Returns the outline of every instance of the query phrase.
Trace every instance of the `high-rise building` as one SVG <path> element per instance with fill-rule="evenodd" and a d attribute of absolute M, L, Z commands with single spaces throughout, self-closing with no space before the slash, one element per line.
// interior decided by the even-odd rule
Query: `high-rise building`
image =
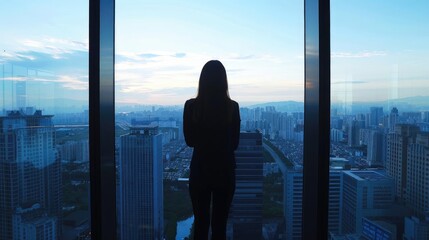
<path fill-rule="evenodd" d="M 426 123 L 429 123 L 429 111 L 424 111 L 426 112 L 422 112 L 422 121 Z"/>
<path fill-rule="evenodd" d="M 284 210 L 286 234 L 286 239 L 302 239 L 302 205 L 303 183 L 303 174 L 302 169 L 296 168 L 294 169 L 289 169 L 284 177 Z M 341 232 L 341 226 L 342 192 L 341 186 L 342 184 L 342 170 L 334 170 L 330 170 L 329 183 L 329 199 L 328 222 L 328 231 L 336 234 Z"/>
<path fill-rule="evenodd" d="M 348 137 L 348 145 L 351 147 L 355 147 L 360 145 L 360 129 L 361 129 L 365 126 L 364 121 L 360 120 L 352 120 L 349 122 Z"/>
<path fill-rule="evenodd" d="M 253 239 L 257 240 L 262 239 L 262 215 L 263 193 L 263 161 L 262 134 L 257 131 L 255 132 L 241 132 L 238 149 L 235 151 L 236 163 L 236 189 L 230 213 L 230 217 L 233 228 L 233 240 L 244 239 Z"/>
<path fill-rule="evenodd" d="M 383 116 L 383 108 L 381 107 L 370 107 L 369 124 L 369 126 L 378 126 L 380 122 L 380 120 Z"/>
<path fill-rule="evenodd" d="M 390 114 L 389 115 L 389 119 L 388 124 L 389 132 L 394 132 L 394 128 L 395 126 L 399 121 L 399 112 L 397 108 L 395 107 L 393 107 Z"/>
<path fill-rule="evenodd" d="M 429 144 L 429 133 L 419 133 L 416 138 L 416 142 L 409 144 L 408 149 L 406 171 L 407 171 L 406 188 L 406 192 L 405 197 L 407 205 L 413 209 L 415 215 L 422 217 L 429 216 Z"/>
<path fill-rule="evenodd" d="M 79 141 L 68 141 L 61 145 L 57 146 L 57 148 L 61 161 L 66 162 L 74 162 L 79 163 L 88 162 L 89 160 L 89 141 L 87 140 L 81 140 Z"/>
<path fill-rule="evenodd" d="M 50 240 L 59 239 L 61 232 L 62 197 L 61 186 L 61 163 L 56 154 L 54 139 L 54 130 L 52 122 L 52 115 L 43 115 L 39 109 L 31 115 L 27 115 L 20 111 L 14 111 L 8 112 L 7 116 L 0 117 L 0 239 L 19 239 Z"/>
<path fill-rule="evenodd" d="M 286 239 L 295 240 L 302 239 L 302 205 L 303 183 L 303 174 L 301 169 L 288 169 L 284 178 L 284 207 L 285 227 L 285 231 Z"/>
<path fill-rule="evenodd" d="M 332 233 L 341 233 L 341 220 L 342 200 L 341 202 L 342 196 L 342 192 L 343 174 L 343 170 L 330 170 L 329 175 L 329 197 L 328 220 L 328 231 Z"/>
<path fill-rule="evenodd" d="M 362 222 L 364 217 L 382 216 L 392 209 L 392 205 L 394 202 L 394 184 L 393 179 L 382 173 L 375 171 L 343 171 L 343 182 L 342 207 L 342 233 L 347 234 L 362 233 Z"/>
<path fill-rule="evenodd" d="M 416 135 L 419 130 L 418 126 L 407 124 L 396 124 L 394 133 L 389 133 L 387 137 L 386 165 L 385 167 L 388 175 L 394 179 L 395 185 L 395 196 L 401 200 L 404 200 L 405 195 L 404 195 L 406 187 L 407 173 L 407 153 L 408 145 L 415 142 Z"/>
<path fill-rule="evenodd" d="M 130 133 L 120 137 L 119 157 L 120 159 L 119 169 L 120 177 L 120 203 L 121 205 L 119 221 L 121 234 L 121 239 L 150 239 L 159 240 L 163 239 L 163 174 L 162 151 L 162 136 L 158 132 L 158 126 L 143 126 L 139 127 L 135 126 L 130 129 Z"/>
<path fill-rule="evenodd" d="M 339 129 L 332 128 L 330 132 L 331 141 L 334 142 L 339 142 L 343 140 L 344 139 L 344 135 L 342 130 L 337 130 Z"/>
<path fill-rule="evenodd" d="M 384 166 L 384 158 L 383 160 L 385 148 L 384 145 L 384 133 L 379 129 L 371 129 L 369 133 L 368 141 L 367 146 L 367 161 L 370 166 L 375 165 L 377 165 Z"/>
<path fill-rule="evenodd" d="M 429 239 L 429 221 L 423 221 L 416 217 L 406 217 L 405 219 L 404 234 L 403 239 L 406 240 L 412 240 Z"/>

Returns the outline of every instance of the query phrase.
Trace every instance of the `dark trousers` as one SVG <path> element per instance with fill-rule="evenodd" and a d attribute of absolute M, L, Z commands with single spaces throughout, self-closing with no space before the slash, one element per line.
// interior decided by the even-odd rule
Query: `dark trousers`
<path fill-rule="evenodd" d="M 189 188 L 194 214 L 194 240 L 204 240 L 208 239 L 208 233 L 210 224 L 211 224 L 212 240 L 222 240 L 226 239 L 226 228 L 229 211 L 235 190 L 235 170 L 231 169 L 216 172 L 204 171 L 196 173 L 191 170 Z M 210 214 L 210 206 L 212 206 L 211 217 Z"/>

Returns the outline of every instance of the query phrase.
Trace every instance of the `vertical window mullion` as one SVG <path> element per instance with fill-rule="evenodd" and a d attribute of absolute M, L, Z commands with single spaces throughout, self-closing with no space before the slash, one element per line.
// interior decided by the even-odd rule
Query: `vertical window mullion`
<path fill-rule="evenodd" d="M 329 136 L 330 122 L 330 1 L 312 0 L 305 0 L 305 25 L 305 68 L 304 125 L 304 170 L 303 205 L 303 214 L 302 233 L 303 239 L 327 239 L 328 235 L 328 204 L 329 182 L 329 152 L 330 140 Z"/>
<path fill-rule="evenodd" d="M 90 193 L 91 215 L 91 239 L 116 239 L 116 209 L 115 154 L 114 113 L 114 14 L 115 0 L 90 0 L 89 35 L 89 113 L 90 169 L 91 191 Z"/>

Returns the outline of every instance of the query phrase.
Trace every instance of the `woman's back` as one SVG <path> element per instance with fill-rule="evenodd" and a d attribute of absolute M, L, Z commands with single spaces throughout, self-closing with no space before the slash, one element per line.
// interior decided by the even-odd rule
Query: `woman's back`
<path fill-rule="evenodd" d="M 236 102 L 230 99 L 225 68 L 219 61 L 213 60 L 205 64 L 201 73 L 197 97 L 186 101 L 184 111 L 183 120 L 185 140 L 188 145 L 194 148 L 190 169 L 189 187 L 195 219 L 194 223 L 195 229 L 194 235 L 196 239 L 207 240 L 210 221 L 212 229 L 212 239 L 226 239 L 226 224 L 230 207 L 235 189 L 235 162 L 234 151 L 238 146 L 240 126 L 239 106 Z"/>
<path fill-rule="evenodd" d="M 188 100 L 185 105 L 184 118 L 184 127 L 185 139 L 188 145 L 193 147 L 197 155 L 203 157 L 226 155 L 233 154 L 233 151 L 238 147 L 239 130 L 240 126 L 239 109 L 238 105 L 235 101 L 228 99 L 223 101 L 213 102 L 204 102 L 197 98 Z"/>

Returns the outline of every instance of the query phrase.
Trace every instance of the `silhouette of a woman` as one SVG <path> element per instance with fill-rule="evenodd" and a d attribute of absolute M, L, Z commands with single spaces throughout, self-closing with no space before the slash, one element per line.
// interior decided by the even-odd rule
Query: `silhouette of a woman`
<path fill-rule="evenodd" d="M 190 169 L 189 189 L 193 207 L 194 217 L 194 235 L 196 240 L 208 239 L 208 233 L 211 222 L 212 240 L 226 239 L 226 226 L 230 207 L 235 189 L 235 158 L 234 154 L 239 142 L 240 122 L 239 107 L 238 103 L 230 99 L 228 91 L 227 75 L 224 67 L 220 61 L 212 60 L 205 64 L 200 75 L 198 93 L 197 97 L 186 101 L 183 115 L 184 134 L 187 145 L 194 148 Z M 210 215 L 210 207 L 212 210 Z"/>

